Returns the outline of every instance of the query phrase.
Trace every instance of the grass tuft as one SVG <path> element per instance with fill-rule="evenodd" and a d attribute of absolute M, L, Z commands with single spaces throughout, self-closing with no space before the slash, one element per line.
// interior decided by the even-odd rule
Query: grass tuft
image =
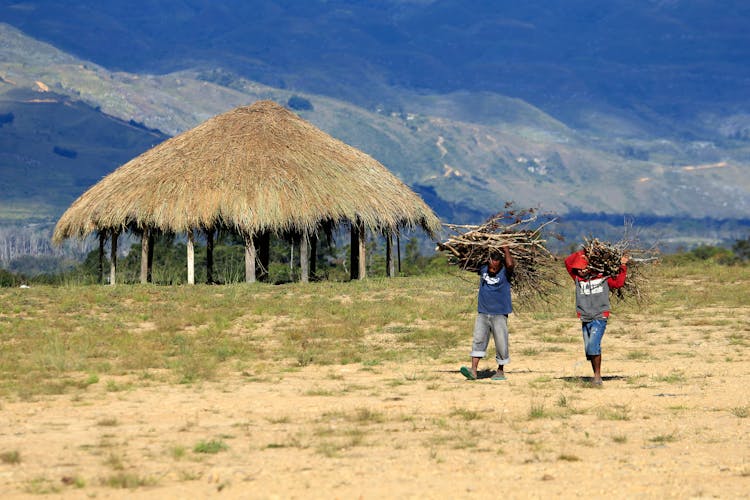
<path fill-rule="evenodd" d="M 730 410 L 731 414 L 739 418 L 747 418 L 750 414 L 750 410 L 748 406 L 743 406 L 739 407 L 735 407 L 731 409 Z"/>
<path fill-rule="evenodd" d="M 226 445 L 223 441 L 219 440 L 213 440 L 209 441 L 202 441 L 196 444 L 192 450 L 196 453 L 211 454 L 215 454 L 228 449 L 228 445 Z"/>
<path fill-rule="evenodd" d="M 5 452 L 0 453 L 0 462 L 13 465 L 21 463 L 21 455 L 17 450 Z"/>
<path fill-rule="evenodd" d="M 529 420 L 544 418 L 548 416 L 543 403 L 532 403 L 529 410 L 528 415 Z"/>

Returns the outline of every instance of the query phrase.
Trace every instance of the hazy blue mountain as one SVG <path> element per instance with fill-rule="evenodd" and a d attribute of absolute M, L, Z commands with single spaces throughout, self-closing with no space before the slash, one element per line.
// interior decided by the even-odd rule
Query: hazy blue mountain
<path fill-rule="evenodd" d="M 174 135 L 233 107 L 267 97 L 283 103 L 309 102 L 294 110 L 320 128 L 374 156 L 421 194 L 448 221 L 475 219 L 511 200 L 568 214 L 598 214 L 601 221 L 616 213 L 646 214 L 668 224 L 676 217 L 747 219 L 750 214 L 750 63 L 749 7 L 738 1 L 670 0 L 532 0 L 527 2 L 434 0 L 218 1 L 201 0 L 67 1 L 0 1 L 0 141 L 23 152 L 0 156 L 0 184 L 20 186 L 0 207 L 0 219 L 31 212 L 53 217 L 90 183 L 168 135 Z M 39 165 L 38 173 L 26 176 L 21 173 L 23 162 Z M 103 131 L 95 137 L 81 131 L 92 126 Z"/>
<path fill-rule="evenodd" d="M 561 118 L 589 125 L 579 106 L 612 106 L 651 122 L 656 116 L 676 127 L 685 116 L 695 118 L 698 111 L 746 111 L 750 76 L 750 3 L 733 0 L 529 0 L 522 2 L 507 0 L 366 1 L 360 0 L 250 0 L 72 1 L 30 0 L 0 2 L 0 19 L 77 56 L 116 71 L 160 73 L 196 67 L 223 67 L 258 82 L 342 98 L 367 106 L 389 101 L 392 87 L 443 93 L 465 90 L 494 92 L 520 98 Z"/>

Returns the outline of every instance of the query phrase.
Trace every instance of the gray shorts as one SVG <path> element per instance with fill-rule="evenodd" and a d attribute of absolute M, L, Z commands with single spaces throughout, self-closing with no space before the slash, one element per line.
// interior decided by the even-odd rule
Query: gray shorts
<path fill-rule="evenodd" d="M 485 358 L 491 333 L 493 337 L 495 346 L 497 363 L 500 367 L 510 362 L 508 343 L 508 338 L 507 315 L 493 315 L 478 313 L 475 323 L 473 334 L 473 339 L 471 357 Z"/>

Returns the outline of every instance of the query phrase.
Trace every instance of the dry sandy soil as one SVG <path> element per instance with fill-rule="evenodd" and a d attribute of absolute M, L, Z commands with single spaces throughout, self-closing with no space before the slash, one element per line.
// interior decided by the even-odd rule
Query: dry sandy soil
<path fill-rule="evenodd" d="M 439 361 L 417 360 L 409 364 L 350 365 L 268 369 L 254 373 L 228 373 L 220 381 L 187 386 L 140 380 L 125 391 L 107 390 L 104 379 L 79 393 L 0 401 L 0 451 L 17 450 L 20 459 L 0 461 L 0 490 L 2 498 L 26 498 L 43 494 L 68 498 L 460 498 L 477 497 L 536 498 L 585 496 L 619 498 L 742 498 L 750 494 L 750 307 L 731 310 L 713 309 L 669 312 L 654 320 L 613 317 L 604 342 L 604 386 L 598 389 L 587 382 L 590 370 L 582 355 L 579 328 L 573 318 L 554 333 L 573 340 L 539 343 L 525 336 L 522 314 L 511 317 L 511 360 L 505 382 L 490 381 L 492 360 L 482 362 L 483 379 L 468 382 L 457 371 L 467 360 L 469 332 L 464 346 L 443 354 Z M 219 449 L 202 451 L 196 446 L 214 441 Z"/>

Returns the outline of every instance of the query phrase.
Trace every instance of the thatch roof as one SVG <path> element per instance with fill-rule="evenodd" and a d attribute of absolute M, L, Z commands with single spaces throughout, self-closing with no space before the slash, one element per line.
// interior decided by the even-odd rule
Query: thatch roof
<path fill-rule="evenodd" d="M 210 119 L 193 129 L 169 139 L 121 166 L 79 197 L 58 221 L 53 237 L 56 242 L 75 236 L 82 237 L 94 231 L 155 227 L 164 231 L 183 232 L 190 228 L 226 226 L 247 233 L 313 230 L 326 221 L 335 223 L 360 221 L 371 230 L 396 229 L 400 227 L 421 227 L 434 236 L 440 229 L 440 222 L 423 200 L 372 157 L 330 136 L 281 106 L 271 101 L 259 101 L 250 106 L 238 108 Z"/>

